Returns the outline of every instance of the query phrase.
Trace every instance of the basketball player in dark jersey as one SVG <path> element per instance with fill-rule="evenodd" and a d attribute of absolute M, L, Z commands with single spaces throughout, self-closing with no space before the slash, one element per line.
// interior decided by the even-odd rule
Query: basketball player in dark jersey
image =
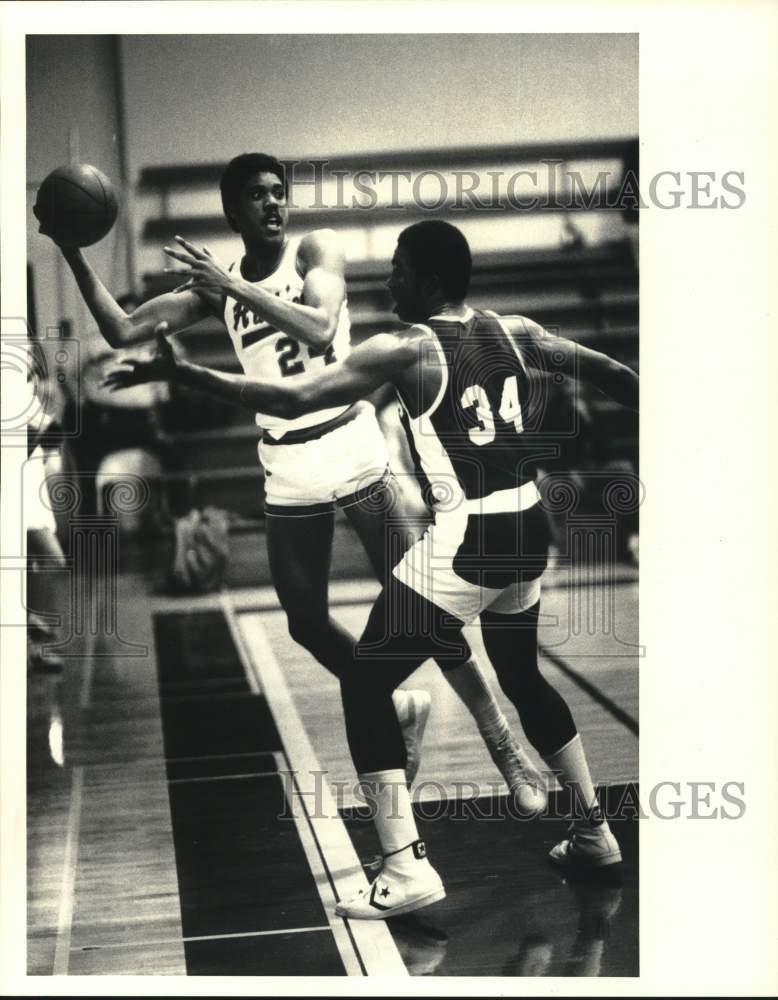
<path fill-rule="evenodd" d="M 181 239 L 165 252 L 186 267 L 186 280 L 176 291 L 155 297 L 128 314 L 104 287 L 79 248 L 61 248 L 86 303 L 107 342 L 117 349 L 149 338 L 162 327 L 170 334 L 215 314 L 224 325 L 246 376 L 288 386 L 336 366 L 351 350 L 343 255 L 333 230 L 319 229 L 298 239 L 288 238 L 288 190 L 283 164 L 266 154 L 252 153 L 235 157 L 223 172 L 220 187 L 225 219 L 243 243 L 243 256 L 227 268 L 210 254 Z M 328 583 L 336 504 L 342 508 L 360 538 L 381 582 L 387 577 L 386 512 L 391 506 L 395 522 L 400 512 L 387 477 L 388 456 L 385 441 L 370 403 L 314 407 L 292 417 L 256 409 L 256 419 L 263 432 L 258 453 L 265 471 L 266 540 L 273 583 L 287 616 L 290 636 L 339 677 L 342 663 L 351 655 L 354 640 L 329 616 Z M 470 657 L 463 663 L 440 661 L 447 680 L 471 712 L 492 757 L 523 811 L 533 812 L 545 807 L 545 793 L 542 779 L 515 740 L 478 664 Z M 408 778 L 411 782 L 419 766 L 420 745 L 430 707 L 428 693 L 398 690 L 393 697 L 408 749 Z"/>
<path fill-rule="evenodd" d="M 534 481 L 536 457 L 543 454 L 542 419 L 545 377 L 550 370 L 587 381 L 624 405 L 637 408 L 638 378 L 632 370 L 600 353 L 551 335 L 529 319 L 473 311 L 465 303 L 472 261 L 465 237 L 447 222 L 429 221 L 409 227 L 399 237 L 389 284 L 399 317 L 412 325 L 402 333 L 376 335 L 354 351 L 341 365 L 288 387 L 220 373 L 175 360 L 163 337 L 152 362 L 133 362 L 110 378 L 116 387 L 156 378 L 170 378 L 284 417 L 359 399 L 386 382 L 393 384 L 403 408 L 410 444 L 434 512 L 434 523 L 402 558 L 372 609 L 351 666 L 342 673 L 341 687 L 350 750 L 366 796 L 371 802 L 384 855 L 383 869 L 367 890 L 338 905 L 337 912 L 351 918 L 380 919 L 416 910 L 446 895 L 418 835 L 404 779 L 404 747 L 390 693 L 429 656 L 465 657 L 460 628 L 479 616 L 485 646 L 503 689 L 515 706 L 528 739 L 572 794 L 576 807 L 570 836 L 551 850 L 551 861 L 566 867 L 600 867 L 620 862 L 620 849 L 600 811 L 581 742 L 567 704 L 538 670 L 537 635 L 541 578 L 550 535 Z"/>

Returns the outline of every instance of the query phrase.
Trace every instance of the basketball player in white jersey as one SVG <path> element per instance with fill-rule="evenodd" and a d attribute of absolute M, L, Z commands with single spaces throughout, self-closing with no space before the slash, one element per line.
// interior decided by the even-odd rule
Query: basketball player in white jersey
<path fill-rule="evenodd" d="M 292 418 L 325 406 L 346 405 L 391 382 L 405 411 L 410 442 L 436 508 L 434 523 L 402 558 L 373 607 L 350 668 L 342 672 L 341 685 L 349 748 L 377 827 L 385 862 L 367 891 L 338 904 L 336 913 L 354 919 L 383 919 L 427 906 L 446 895 L 442 881 L 427 859 L 404 783 L 405 752 L 390 693 L 428 657 L 453 646 L 460 627 L 479 618 L 485 646 L 503 689 L 517 709 L 527 737 L 571 795 L 575 817 L 569 837 L 551 849 L 550 860 L 566 868 L 599 868 L 621 862 L 621 851 L 600 809 L 581 740 L 566 702 L 538 670 L 537 639 L 541 575 L 546 565 L 549 533 L 535 481 L 535 459 L 545 452 L 542 426 L 544 377 L 551 371 L 589 382 L 623 405 L 637 409 L 638 377 L 632 370 L 605 355 L 548 333 L 528 319 L 475 311 L 465 303 L 471 268 L 470 250 L 462 233 L 446 222 L 428 221 L 411 226 L 400 235 L 389 283 L 399 317 L 412 325 L 400 334 L 378 334 L 356 349 L 340 366 L 288 385 L 220 373 L 176 360 L 163 337 L 152 362 L 133 362 L 108 378 L 116 388 L 156 379 L 172 379 L 275 414 Z"/>
<path fill-rule="evenodd" d="M 164 248 L 170 257 L 187 266 L 186 281 L 174 292 L 158 296 L 127 315 L 107 291 L 78 248 L 61 248 L 85 301 L 107 342 L 117 348 L 151 338 L 160 328 L 171 334 L 214 314 L 223 321 L 247 377 L 288 385 L 339 366 L 351 349 L 342 252 L 333 231 L 322 228 L 294 241 L 287 236 L 288 192 L 283 165 L 273 157 L 254 152 L 236 157 L 226 167 L 219 186 L 227 224 L 243 239 L 243 256 L 229 267 L 222 266 L 209 252 L 177 237 L 177 248 Z M 287 616 L 290 635 L 337 677 L 352 654 L 353 638 L 329 616 L 328 583 L 336 504 L 342 507 L 361 540 L 382 583 L 388 574 L 386 515 L 392 507 L 394 521 L 400 501 L 388 480 L 388 459 L 385 441 L 370 403 L 358 402 L 320 407 L 291 418 L 258 410 L 256 419 L 263 432 L 258 455 L 265 471 L 266 540 L 273 583 Z M 504 716 L 468 648 L 468 660 L 437 658 L 446 678 L 473 715 L 491 755 L 523 811 L 533 814 L 545 806 L 544 782 L 512 736 Z M 408 752 L 407 775 L 410 783 L 418 770 L 420 745 L 430 707 L 428 693 L 397 690 L 393 696 Z"/>

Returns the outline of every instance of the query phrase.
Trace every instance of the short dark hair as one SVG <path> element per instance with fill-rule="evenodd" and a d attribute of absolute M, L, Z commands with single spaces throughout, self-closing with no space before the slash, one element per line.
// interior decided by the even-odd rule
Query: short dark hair
<path fill-rule="evenodd" d="M 277 175 L 284 187 L 285 194 L 288 195 L 288 187 L 284 165 L 274 157 L 263 153 L 244 153 L 237 156 L 230 161 L 224 171 L 220 181 L 220 188 L 223 211 L 232 228 L 235 229 L 229 217 L 230 208 L 234 205 L 246 180 L 257 173 L 265 172 Z"/>
<path fill-rule="evenodd" d="M 471 252 L 466 238 L 458 228 L 442 220 L 426 220 L 407 227 L 398 237 L 398 245 L 407 250 L 414 272 L 422 277 L 438 276 L 441 286 L 448 296 L 458 301 L 464 299 L 468 291 L 472 266 Z"/>

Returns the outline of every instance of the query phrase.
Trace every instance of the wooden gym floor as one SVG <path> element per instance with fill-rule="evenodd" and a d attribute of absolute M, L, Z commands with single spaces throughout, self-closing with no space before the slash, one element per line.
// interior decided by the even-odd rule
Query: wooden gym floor
<path fill-rule="evenodd" d="M 359 811 L 334 679 L 290 640 L 271 588 L 236 586 L 213 598 L 157 597 L 146 571 L 124 571 L 119 578 L 117 623 L 95 629 L 70 640 L 65 673 L 59 677 L 31 676 L 28 681 L 28 975 L 335 975 L 633 976 L 638 974 L 638 838 L 634 810 L 638 764 L 637 717 L 637 586 L 633 571 L 620 567 L 609 587 L 596 578 L 572 587 L 566 570 L 548 571 L 543 594 L 542 669 L 570 702 L 626 859 L 619 872 L 581 881 L 561 878 L 546 862 L 546 853 L 567 829 L 559 793 L 552 793 L 548 815 L 528 823 L 512 816 L 505 791 L 469 716 L 430 662 L 405 685 L 429 689 L 434 703 L 414 796 L 420 830 L 447 887 L 447 899 L 408 917 L 385 922 L 348 922 L 334 916 L 334 901 L 364 884 L 363 865 L 378 851 L 374 831 Z M 354 633 L 359 632 L 378 587 L 365 579 L 332 582 L 333 615 Z M 516 712 L 499 696 L 512 723 Z M 479 650 L 477 630 L 469 630 L 474 649 Z"/>

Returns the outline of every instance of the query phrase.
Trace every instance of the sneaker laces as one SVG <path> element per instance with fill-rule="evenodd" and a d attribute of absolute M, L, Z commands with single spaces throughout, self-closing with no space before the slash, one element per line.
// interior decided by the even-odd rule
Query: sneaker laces
<path fill-rule="evenodd" d="M 494 743 L 486 741 L 493 761 L 501 772 L 511 788 L 521 784 L 527 784 L 533 787 L 538 787 L 538 774 L 520 745 L 510 730 L 506 729 Z M 507 763 L 515 776 L 510 781 L 503 771 L 500 760 L 504 757 L 509 757 Z"/>

